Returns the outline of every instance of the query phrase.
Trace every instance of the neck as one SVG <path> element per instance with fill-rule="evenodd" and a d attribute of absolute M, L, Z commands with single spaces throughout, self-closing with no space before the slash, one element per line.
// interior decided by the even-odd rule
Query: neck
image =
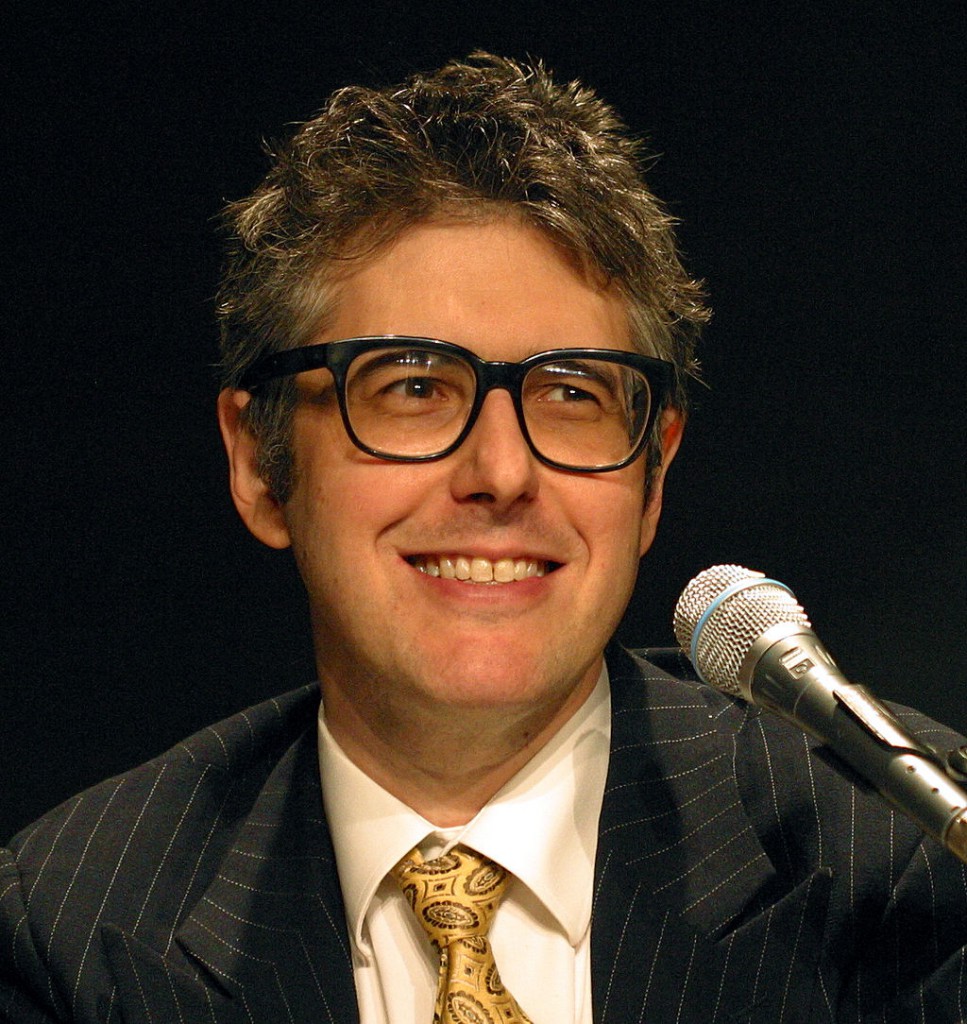
<path fill-rule="evenodd" d="M 561 699 L 550 705 L 472 708 L 433 704 L 416 707 L 411 701 L 400 707 L 360 699 L 358 686 L 349 700 L 343 688 L 323 677 L 322 689 L 327 728 L 344 753 L 369 777 L 438 828 L 465 825 L 550 740 L 583 704 L 594 688 L 600 668 L 596 665 Z"/>

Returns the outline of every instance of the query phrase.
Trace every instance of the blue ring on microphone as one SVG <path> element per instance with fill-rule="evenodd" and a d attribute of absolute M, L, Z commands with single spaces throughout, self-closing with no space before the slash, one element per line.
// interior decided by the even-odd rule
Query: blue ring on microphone
<path fill-rule="evenodd" d="M 747 577 L 737 581 L 725 588 L 708 606 L 700 617 L 693 632 L 690 647 L 690 659 L 700 679 L 708 685 L 712 685 L 705 678 L 698 664 L 697 657 L 697 648 L 700 635 L 707 621 L 721 603 L 736 593 L 752 587 L 770 584 L 777 586 L 789 593 L 795 599 L 795 595 L 787 585 L 777 580 L 764 577 Z"/>

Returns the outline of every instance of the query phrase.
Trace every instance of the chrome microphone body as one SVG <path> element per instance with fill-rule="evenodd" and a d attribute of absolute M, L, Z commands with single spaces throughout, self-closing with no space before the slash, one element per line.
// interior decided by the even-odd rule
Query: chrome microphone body
<path fill-rule="evenodd" d="M 867 689 L 846 679 L 811 627 L 807 617 L 788 588 L 764 575 L 738 566 L 715 566 L 696 577 L 684 591 L 675 612 L 675 634 L 703 680 L 730 694 L 778 713 L 825 745 L 895 807 L 967 864 L 967 792 L 948 775 L 943 759 L 934 750 L 913 737 L 891 711 Z"/>

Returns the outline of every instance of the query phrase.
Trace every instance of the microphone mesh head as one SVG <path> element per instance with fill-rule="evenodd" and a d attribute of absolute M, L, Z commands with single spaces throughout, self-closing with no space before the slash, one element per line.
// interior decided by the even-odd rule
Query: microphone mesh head
<path fill-rule="evenodd" d="M 737 696 L 745 697 L 739 682 L 739 669 L 755 642 L 766 630 L 779 623 L 789 623 L 809 628 L 811 623 L 793 595 L 784 586 L 765 578 L 764 574 L 735 565 L 718 565 L 703 571 L 687 585 L 676 606 L 674 617 L 675 634 L 681 647 L 690 655 L 700 676 L 711 685 Z M 746 584 L 727 596 L 721 597 L 730 587 Z"/>

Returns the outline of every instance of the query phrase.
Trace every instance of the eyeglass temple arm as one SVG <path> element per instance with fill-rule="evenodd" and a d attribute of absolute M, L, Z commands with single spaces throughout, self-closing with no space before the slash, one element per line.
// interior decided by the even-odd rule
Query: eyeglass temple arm
<path fill-rule="evenodd" d="M 260 358 L 243 373 L 238 382 L 238 387 L 244 390 L 250 390 L 273 379 L 285 376 L 290 376 L 304 371 L 321 368 L 329 368 L 330 360 L 330 348 L 324 344 L 277 352 Z"/>

